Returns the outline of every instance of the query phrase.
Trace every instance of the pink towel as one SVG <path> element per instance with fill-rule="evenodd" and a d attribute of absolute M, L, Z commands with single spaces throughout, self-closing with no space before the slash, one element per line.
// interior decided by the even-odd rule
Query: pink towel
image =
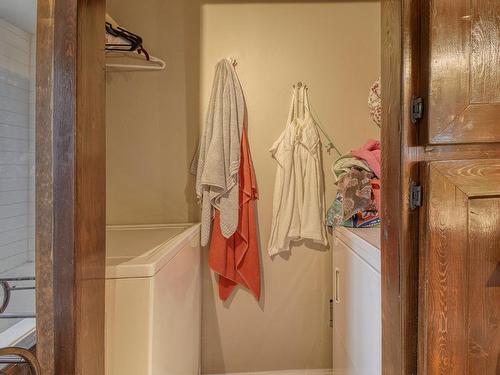
<path fill-rule="evenodd" d="M 239 173 L 240 204 L 239 221 L 237 231 L 228 239 L 223 236 L 220 227 L 220 212 L 216 209 L 213 227 L 209 258 L 209 264 L 213 271 L 219 275 L 219 297 L 224 301 L 228 299 L 237 284 L 249 289 L 254 295 L 256 299 L 260 300 L 261 289 L 260 258 L 254 202 L 257 198 L 257 192 L 256 181 L 245 127 L 242 136 L 240 168 Z"/>
<path fill-rule="evenodd" d="M 376 140 L 370 139 L 364 146 L 359 149 L 350 151 L 352 155 L 357 158 L 365 161 L 370 167 L 373 171 L 375 175 L 379 178 L 381 177 L 381 153 L 380 142 Z"/>

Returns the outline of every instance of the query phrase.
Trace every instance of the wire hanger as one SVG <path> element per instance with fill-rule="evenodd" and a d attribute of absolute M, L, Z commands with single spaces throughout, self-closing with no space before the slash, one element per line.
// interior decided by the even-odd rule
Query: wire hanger
<path fill-rule="evenodd" d="M 338 149 L 333 142 L 329 136 L 323 128 L 320 122 L 316 112 L 312 105 L 309 102 L 309 106 L 311 110 L 311 117 L 316 126 L 321 132 L 329 143 L 324 146 L 329 154 L 332 149 L 337 152 L 339 156 L 343 155 Z M 308 89 L 307 85 L 304 85 L 300 80 L 297 84 L 292 86 L 295 90 L 295 88 L 301 89 L 303 86 L 305 90 L 309 90 Z"/>

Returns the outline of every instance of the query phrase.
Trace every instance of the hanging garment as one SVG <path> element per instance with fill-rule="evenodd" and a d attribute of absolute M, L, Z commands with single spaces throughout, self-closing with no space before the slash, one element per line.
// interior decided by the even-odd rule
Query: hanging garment
<path fill-rule="evenodd" d="M 224 238 L 220 228 L 220 212 L 216 209 L 209 256 L 209 264 L 213 271 L 219 275 L 219 296 L 224 301 L 228 299 L 238 283 L 251 291 L 257 300 L 260 300 L 261 288 L 260 263 L 260 256 L 255 213 L 255 201 L 258 197 L 254 171 L 245 128 L 244 127 L 241 148 L 241 161 L 239 174 L 240 214 L 238 229 L 230 238 Z"/>
<path fill-rule="evenodd" d="M 358 159 L 363 160 L 367 163 L 378 178 L 380 178 L 381 174 L 381 153 L 380 142 L 376 140 L 369 139 L 364 146 L 359 149 L 351 151 L 351 154 Z"/>
<path fill-rule="evenodd" d="M 225 58 L 217 64 L 216 71 L 203 134 L 199 145 L 197 162 L 193 163 L 196 167 L 196 194 L 202 205 L 201 226 L 201 245 L 205 246 L 209 243 L 212 220 L 214 216 L 214 207 L 220 211 L 220 228 L 224 237 L 229 238 L 235 233 L 238 225 L 239 198 L 238 185 L 238 173 L 240 166 L 241 140 L 245 109 L 244 96 L 233 64 Z"/>
<path fill-rule="evenodd" d="M 274 190 L 272 227 L 268 251 L 271 256 L 290 250 L 290 243 L 297 240 L 308 239 L 326 246 L 328 244 L 324 220 L 324 187 L 321 154 L 321 143 L 318 132 L 311 115 L 307 91 L 305 87 L 294 89 L 290 111 L 286 128 L 270 150 L 272 157 L 277 161 L 277 171 Z"/>

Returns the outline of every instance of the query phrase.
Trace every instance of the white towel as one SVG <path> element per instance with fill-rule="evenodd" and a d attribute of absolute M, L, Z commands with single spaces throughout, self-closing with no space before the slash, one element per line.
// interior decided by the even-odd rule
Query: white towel
<path fill-rule="evenodd" d="M 201 228 L 201 246 L 206 246 L 210 240 L 211 226 L 215 208 L 219 209 L 221 214 L 221 232 L 227 238 L 233 235 L 238 226 L 239 204 L 239 173 L 241 145 L 245 107 L 243 92 L 233 65 L 229 60 L 225 59 L 217 63 L 214 81 L 205 124 L 198 151 L 196 178 L 196 194 L 202 205 Z"/>

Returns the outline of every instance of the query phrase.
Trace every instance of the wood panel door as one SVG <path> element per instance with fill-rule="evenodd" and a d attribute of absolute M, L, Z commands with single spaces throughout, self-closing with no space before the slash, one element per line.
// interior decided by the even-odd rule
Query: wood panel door
<path fill-rule="evenodd" d="M 500 375 L 500 159 L 492 160 L 442 161 L 429 163 L 425 170 L 427 198 L 424 209 L 425 219 L 424 235 L 422 239 L 422 295 L 421 324 L 422 374 L 459 375 Z"/>
<path fill-rule="evenodd" d="M 427 114 L 421 125 L 426 136 L 421 142 L 423 148 L 419 158 L 426 160 L 420 176 L 425 198 L 420 215 L 420 251 L 419 374 L 434 375 L 500 375 L 500 159 L 498 155 L 500 145 L 500 0 L 431 0 L 423 17 L 422 86 L 426 94 Z M 428 147 L 434 144 L 449 145 L 437 147 Z"/>
<path fill-rule="evenodd" d="M 500 293 L 499 289 L 500 255 L 500 0 L 382 0 L 382 102 L 383 106 L 382 145 L 382 207 L 382 251 L 383 375 L 500 375 Z M 412 122 L 413 98 L 421 96 L 424 106 L 423 118 Z M 419 210 L 412 203 L 412 186 L 422 186 L 423 205 Z"/>
<path fill-rule="evenodd" d="M 498 123 L 500 116 L 500 0 L 432 0 L 421 2 L 429 5 L 427 22 L 425 29 L 429 35 L 427 49 L 429 65 L 424 64 L 424 69 L 428 69 L 428 84 L 429 122 L 427 143 L 432 144 L 450 144 L 488 142 L 500 142 L 500 127 Z"/>

